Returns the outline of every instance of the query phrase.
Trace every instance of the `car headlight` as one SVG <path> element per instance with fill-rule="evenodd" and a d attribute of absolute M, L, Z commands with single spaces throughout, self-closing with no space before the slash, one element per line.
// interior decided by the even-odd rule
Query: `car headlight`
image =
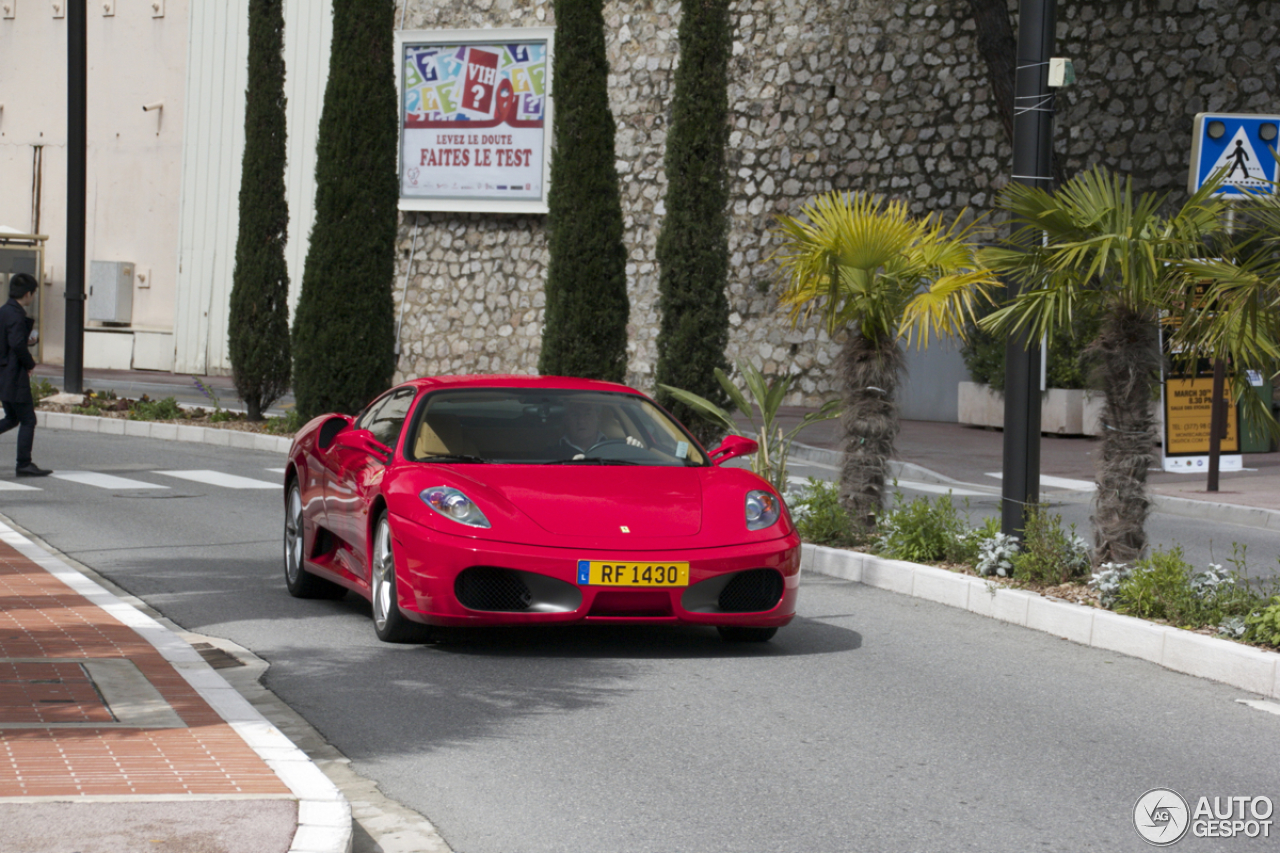
<path fill-rule="evenodd" d="M 766 528 L 778 521 L 781 511 L 780 499 L 771 492 L 760 490 L 753 490 L 747 493 L 745 504 L 745 511 L 746 523 L 749 530 L 757 530 Z"/>
<path fill-rule="evenodd" d="M 482 528 L 490 528 L 490 523 L 483 513 L 463 492 L 451 487 L 439 486 L 425 489 L 420 493 L 420 497 L 425 504 L 441 515 L 464 525 Z"/>

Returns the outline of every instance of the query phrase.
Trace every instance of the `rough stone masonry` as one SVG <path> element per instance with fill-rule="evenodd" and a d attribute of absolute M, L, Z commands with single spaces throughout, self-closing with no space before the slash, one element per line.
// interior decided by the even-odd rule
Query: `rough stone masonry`
<path fill-rule="evenodd" d="M 777 305 L 771 229 L 778 213 L 794 213 L 817 194 L 833 189 L 859 189 L 910 200 L 913 211 L 955 217 L 965 209 L 986 214 L 1008 175 L 1011 157 L 977 48 L 968 0 L 909 3 L 880 0 L 739 0 L 731 6 L 735 21 L 730 100 L 733 128 L 728 156 L 732 185 L 729 361 L 746 359 L 769 374 L 799 374 L 791 404 L 812 403 L 834 396 L 833 358 L 838 345 L 810 323 L 794 327 Z M 1058 96 L 1055 144 L 1068 174 L 1096 164 L 1133 174 L 1137 187 L 1184 195 L 1192 118 L 1197 111 L 1274 112 L 1280 108 L 1280 3 L 1263 0 L 1059 0 L 1057 54 L 1073 58 L 1079 82 Z M 469 372 L 535 373 L 540 343 L 547 250 L 544 215 L 420 213 L 401 217 L 396 300 L 406 299 L 398 376 Z M 636 0 L 605 3 L 611 91 L 629 260 L 629 383 L 652 391 L 658 325 L 656 243 L 664 209 L 663 157 L 681 4 L 664 0 Z M 554 21 L 548 0 L 474 0 L 466 4 L 408 0 L 406 29 L 548 26 Z"/>

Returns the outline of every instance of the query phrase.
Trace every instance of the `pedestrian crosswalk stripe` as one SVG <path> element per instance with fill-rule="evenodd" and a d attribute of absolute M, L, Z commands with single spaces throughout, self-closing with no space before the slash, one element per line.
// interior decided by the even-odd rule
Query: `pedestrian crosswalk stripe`
<path fill-rule="evenodd" d="M 218 471 L 208 470 L 189 470 L 187 471 L 156 471 L 155 473 L 204 484 L 236 489 L 281 489 L 280 483 L 270 482 L 227 474 Z"/>
<path fill-rule="evenodd" d="M 121 490 L 140 489 L 165 489 L 169 487 L 102 473 L 89 471 L 59 471 L 52 474 L 54 478 L 105 489 Z"/>
<path fill-rule="evenodd" d="M 1041 486 L 1077 491 L 1093 491 L 1097 487 L 1093 481 L 1042 475 L 1039 478 Z M 1002 472 L 989 472 L 984 475 L 997 479 L 1002 479 Z"/>
<path fill-rule="evenodd" d="M 41 490 L 37 487 L 31 486 L 9 480 L 0 480 L 0 491 L 22 491 Z"/>

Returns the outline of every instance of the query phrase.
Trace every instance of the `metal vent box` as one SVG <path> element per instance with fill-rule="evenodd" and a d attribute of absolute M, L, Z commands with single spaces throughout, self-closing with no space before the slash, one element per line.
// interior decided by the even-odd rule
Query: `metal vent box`
<path fill-rule="evenodd" d="M 134 271 L 136 266 L 130 262 L 104 261 L 92 260 L 90 264 L 87 317 L 91 321 L 127 324 L 131 322 Z"/>

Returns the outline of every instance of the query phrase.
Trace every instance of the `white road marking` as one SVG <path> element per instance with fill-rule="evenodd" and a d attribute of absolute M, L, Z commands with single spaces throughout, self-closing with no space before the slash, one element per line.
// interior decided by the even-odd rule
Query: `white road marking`
<path fill-rule="evenodd" d="M 1237 699 L 1236 702 L 1262 711 L 1280 716 L 1280 704 L 1270 702 L 1261 700 L 1251 700 Z"/>
<path fill-rule="evenodd" d="M 279 490 L 281 487 L 279 483 L 270 482 L 232 475 L 217 471 L 209 470 L 191 470 L 187 471 L 155 471 L 154 473 L 178 478 L 203 484 L 235 489 L 268 489 Z"/>
<path fill-rule="evenodd" d="M 901 488 L 913 491 L 922 492 L 940 495 L 950 493 L 957 496 L 970 496 L 993 497 L 993 493 L 937 484 L 917 482 L 905 480 L 897 480 L 897 485 Z"/>
<path fill-rule="evenodd" d="M 286 472 L 286 468 L 267 468 L 263 470 L 265 470 L 273 473 L 282 474 Z"/>
<path fill-rule="evenodd" d="M 1094 491 L 1096 487 L 1095 482 L 1069 478 L 1041 475 L 1040 480 L 1041 485 L 1076 491 Z M 989 472 L 984 475 L 997 479 L 1002 479 L 1002 472 Z"/>
<path fill-rule="evenodd" d="M 42 490 L 37 487 L 27 485 L 9 480 L 0 480 L 0 491 L 21 491 Z"/>
<path fill-rule="evenodd" d="M 154 484 L 97 472 L 87 471 L 60 471 L 52 474 L 54 478 L 87 485 L 105 489 L 168 489 L 168 486 Z"/>

